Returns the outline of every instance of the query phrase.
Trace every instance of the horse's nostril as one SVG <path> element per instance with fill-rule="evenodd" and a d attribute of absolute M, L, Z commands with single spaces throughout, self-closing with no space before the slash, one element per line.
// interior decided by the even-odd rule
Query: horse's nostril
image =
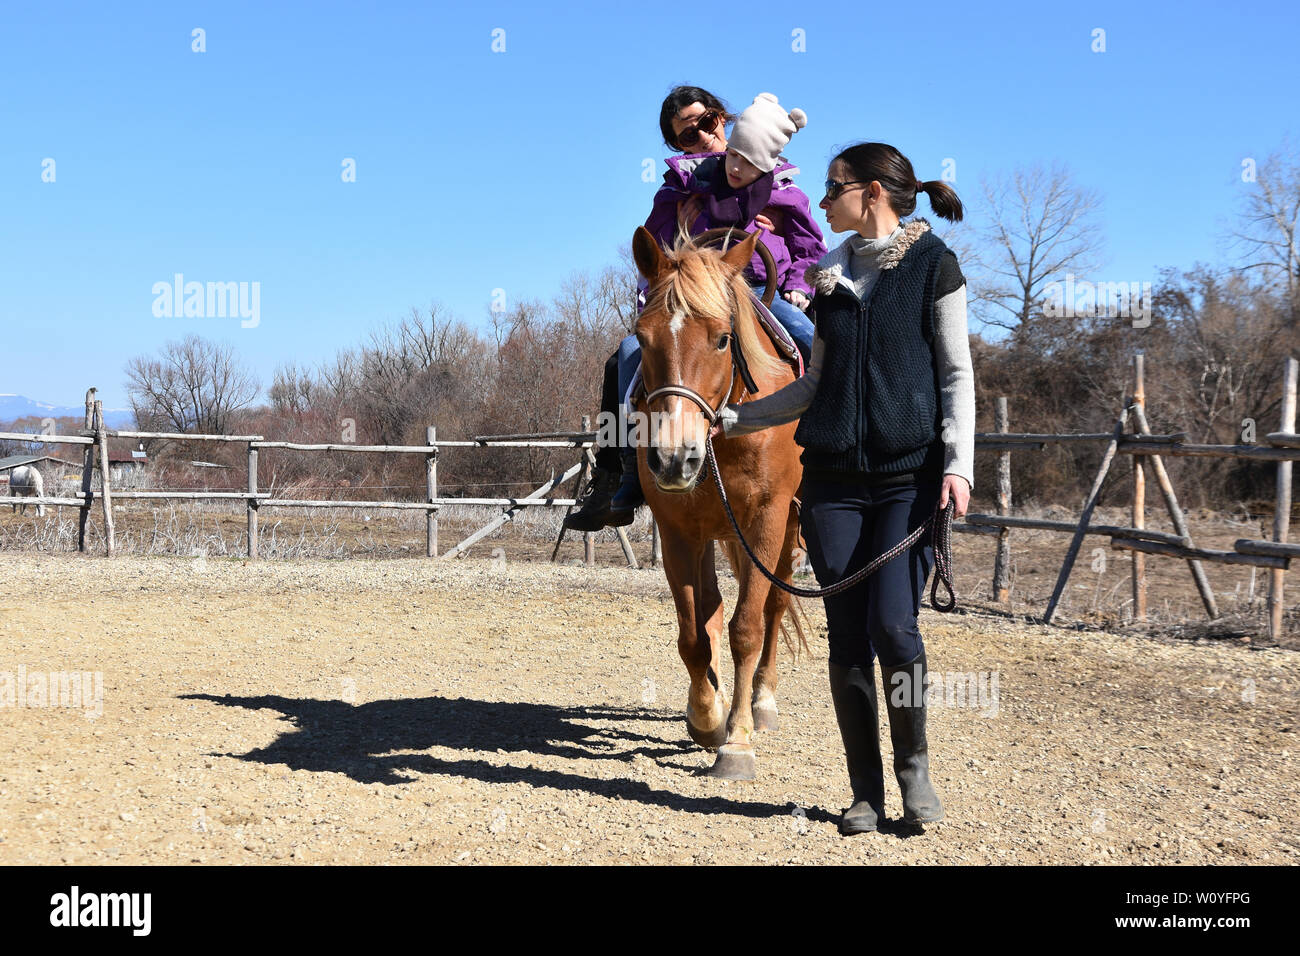
<path fill-rule="evenodd" d="M 661 467 L 659 454 L 657 448 L 652 446 L 647 451 L 647 466 L 653 472 L 659 472 Z"/>

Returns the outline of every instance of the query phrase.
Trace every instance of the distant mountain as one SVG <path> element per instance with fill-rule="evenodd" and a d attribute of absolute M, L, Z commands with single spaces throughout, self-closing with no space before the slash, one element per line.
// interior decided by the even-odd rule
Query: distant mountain
<path fill-rule="evenodd" d="M 43 418 L 48 417 L 54 418 L 71 417 L 84 420 L 85 410 L 84 403 L 77 406 L 57 406 L 49 403 L 37 401 L 15 393 L 0 393 L 0 425 L 6 425 L 20 418 L 29 417 Z M 131 429 L 135 424 L 133 413 L 128 409 L 106 409 L 104 411 L 105 427 L 112 429 Z"/>

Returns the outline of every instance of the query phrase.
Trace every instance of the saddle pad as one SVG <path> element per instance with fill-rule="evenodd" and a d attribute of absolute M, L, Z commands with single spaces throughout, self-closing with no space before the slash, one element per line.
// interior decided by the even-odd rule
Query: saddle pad
<path fill-rule="evenodd" d="M 792 362 L 796 368 L 796 377 L 802 377 L 805 372 L 802 356 L 792 337 L 752 290 L 750 294 L 752 304 L 762 326 L 785 359 Z"/>

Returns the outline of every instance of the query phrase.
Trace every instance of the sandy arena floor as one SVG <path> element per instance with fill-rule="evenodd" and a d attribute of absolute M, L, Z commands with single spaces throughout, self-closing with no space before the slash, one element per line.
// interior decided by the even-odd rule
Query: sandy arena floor
<path fill-rule="evenodd" d="M 757 862 L 1026 863 L 1293 863 L 1300 854 L 1296 769 L 1300 658 L 1285 648 L 1252 652 L 1238 642 L 1171 644 L 1131 635 L 1043 627 L 970 603 L 959 616 L 922 611 L 931 671 L 984 673 L 983 699 L 958 696 L 930 710 L 932 773 L 948 818 L 917 836 L 892 824 L 884 832 L 844 839 L 835 826 L 848 795 L 844 760 L 826 685 L 824 615 L 810 603 L 812 657 L 782 657 L 781 728 L 758 739 L 759 779 L 748 784 L 701 776 L 713 757 L 690 743 L 684 730 L 685 672 L 677 656 L 675 619 L 662 572 L 479 560 L 284 561 L 8 554 L 0 558 L 0 679 L 70 671 L 102 673 L 102 707 L 0 705 L 7 759 L 0 771 L 0 863 L 457 863 Z M 887 797 L 891 817 L 900 810 L 892 778 Z"/>

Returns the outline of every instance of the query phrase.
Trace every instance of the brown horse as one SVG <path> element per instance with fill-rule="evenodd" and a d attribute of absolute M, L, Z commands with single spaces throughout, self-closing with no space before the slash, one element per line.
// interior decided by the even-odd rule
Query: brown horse
<path fill-rule="evenodd" d="M 776 729 L 777 649 L 783 619 L 791 597 L 770 584 L 741 553 L 706 462 L 706 440 L 715 415 L 724 404 L 744 401 L 750 395 L 744 379 L 749 377 L 761 395 L 769 395 L 793 380 L 795 374 L 760 328 L 742 272 L 755 252 L 756 232 L 723 253 L 682 240 L 670 251 L 662 250 L 650 232 L 639 227 L 632 242 L 636 265 L 649 283 L 647 303 L 635 326 L 642 351 L 643 393 L 635 406 L 651 420 L 647 441 L 636 442 L 640 482 L 661 533 L 664 569 L 674 597 L 679 625 L 679 651 L 691 678 L 686 717 L 691 739 L 718 754 L 710 773 L 732 780 L 755 777 L 754 732 Z M 715 443 L 715 457 L 738 523 L 757 558 L 788 582 L 799 534 L 795 498 L 802 474 L 793 423 Z M 722 541 L 739 584 L 739 599 L 729 624 L 730 649 L 735 668 L 734 695 L 729 714 L 720 678 L 719 640 L 724 612 L 714 562 L 714 541 Z M 802 640 L 798 618 L 792 619 Z"/>

